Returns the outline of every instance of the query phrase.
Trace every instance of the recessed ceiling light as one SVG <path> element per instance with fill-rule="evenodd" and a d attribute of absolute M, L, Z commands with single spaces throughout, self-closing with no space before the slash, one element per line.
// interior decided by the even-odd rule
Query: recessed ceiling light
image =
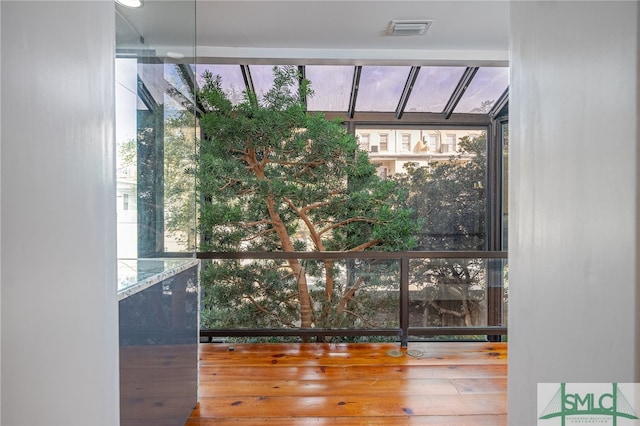
<path fill-rule="evenodd" d="M 184 58 L 184 54 L 180 53 L 181 52 L 168 51 L 167 53 L 167 57 L 175 59 L 182 59 Z"/>
<path fill-rule="evenodd" d="M 141 7 L 143 3 L 142 2 L 141 0 L 116 0 L 117 3 L 126 7 L 133 8 L 137 8 Z"/>
<path fill-rule="evenodd" d="M 387 31 L 387 35 L 402 36 L 410 36 L 421 35 L 425 34 L 428 29 L 433 21 L 431 20 L 393 20 L 389 22 Z"/>

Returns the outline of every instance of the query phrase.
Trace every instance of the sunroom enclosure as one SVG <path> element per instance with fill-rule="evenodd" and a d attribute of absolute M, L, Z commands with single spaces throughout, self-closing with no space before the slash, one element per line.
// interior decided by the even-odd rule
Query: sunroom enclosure
<path fill-rule="evenodd" d="M 329 260 L 344 280 L 342 292 L 346 296 L 358 278 L 367 275 L 367 285 L 357 286 L 358 296 L 365 308 L 349 324 L 341 321 L 304 328 L 290 319 L 277 322 L 260 301 L 251 300 L 257 314 L 244 323 L 220 321 L 234 312 L 219 310 L 200 332 L 205 341 L 225 337 L 371 340 L 381 338 L 402 341 L 427 338 L 498 339 L 507 334 L 506 311 L 508 296 L 506 253 L 506 163 L 508 143 L 508 68 L 500 67 L 410 65 L 379 65 L 309 64 L 309 60 L 230 64 L 211 58 L 195 62 L 195 51 L 187 54 L 166 51 L 133 34 L 129 39 L 120 38 L 117 53 L 118 220 L 119 258 L 196 257 L 219 265 L 270 264 L 269 268 L 281 268 L 281 263 L 293 258 L 312 267 Z M 300 76 L 309 80 L 315 95 L 304 100 L 308 111 L 342 122 L 347 132 L 357 137 L 381 179 L 400 179 L 407 167 L 424 170 L 431 188 L 445 185 L 445 189 L 422 196 L 424 211 L 416 211 L 416 217 L 430 226 L 421 230 L 420 242 L 408 251 L 318 252 L 311 251 L 267 252 L 203 250 L 198 218 L 201 199 L 192 170 L 198 166 L 201 117 L 208 112 L 197 97 L 205 70 L 219 76 L 227 94 L 237 104 L 248 90 L 260 98 L 272 86 L 274 66 L 295 66 Z M 436 181 L 438 166 L 443 166 L 450 175 L 480 157 L 481 169 L 472 184 L 448 190 L 446 186 L 457 182 Z M 480 152 L 466 151 L 461 140 L 479 140 Z M 119 9 L 118 21 L 126 30 L 128 15 Z M 465 196 L 469 204 L 456 205 L 456 196 Z M 418 204 L 421 194 L 414 194 Z"/>

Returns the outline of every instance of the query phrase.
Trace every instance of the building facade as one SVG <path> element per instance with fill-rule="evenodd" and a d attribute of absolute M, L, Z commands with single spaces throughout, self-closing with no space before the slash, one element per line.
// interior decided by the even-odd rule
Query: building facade
<path fill-rule="evenodd" d="M 414 163 L 417 167 L 427 166 L 434 161 L 444 161 L 453 159 L 468 160 L 472 154 L 463 151 L 459 145 L 460 139 L 464 137 L 475 138 L 482 135 L 484 131 L 477 129 L 426 129 L 357 127 L 356 132 L 361 149 L 367 151 L 371 160 L 376 164 L 379 176 L 384 178 L 402 172 L 407 163 Z"/>

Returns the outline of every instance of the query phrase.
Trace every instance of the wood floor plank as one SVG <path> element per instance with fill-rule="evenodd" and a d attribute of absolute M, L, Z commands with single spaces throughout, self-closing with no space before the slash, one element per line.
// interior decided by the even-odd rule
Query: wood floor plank
<path fill-rule="evenodd" d="M 366 394 L 382 396 L 387 395 L 394 397 L 402 395 L 457 395 L 461 393 L 458 387 L 469 390 L 465 393 L 475 393 L 471 391 L 480 388 L 480 384 L 473 385 L 469 382 L 463 385 L 456 386 L 452 381 L 444 379 L 388 380 L 374 378 L 356 381 L 342 380 L 321 381 L 317 380 L 294 380 L 252 381 L 248 380 L 234 381 L 234 386 L 230 387 L 228 382 L 222 381 L 200 383 L 200 394 L 205 395 L 215 395 L 215 397 L 268 395 L 273 396 L 330 396 L 338 394 L 345 396 Z"/>
<path fill-rule="evenodd" d="M 502 344 L 483 345 L 473 344 L 457 350 L 449 344 L 443 343 L 436 343 L 430 346 L 418 345 L 412 350 L 420 353 L 420 357 L 408 356 L 406 350 L 400 350 L 397 345 L 387 344 L 376 344 L 368 348 L 360 344 L 342 345 L 319 344 L 316 348 L 307 344 L 299 349 L 292 349 L 289 344 L 279 349 L 278 344 L 264 345 L 268 348 L 257 351 L 251 351 L 250 344 L 232 345 L 233 351 L 229 350 L 230 345 L 217 345 L 213 348 L 208 347 L 203 349 L 200 354 L 200 361 L 202 366 L 216 365 L 220 366 L 236 364 L 238 359 L 242 357 L 242 363 L 248 366 L 282 365 L 382 365 L 422 365 L 426 362 L 433 365 L 460 364 L 483 364 L 502 363 L 506 358 L 506 347 Z M 392 356 L 399 350 L 402 356 Z"/>
<path fill-rule="evenodd" d="M 505 415 L 475 415 L 471 416 L 418 416 L 376 417 L 363 416 L 359 417 L 303 417 L 241 418 L 220 419 L 216 418 L 190 418 L 185 426 L 384 426 L 420 426 L 424 425 L 445 426 L 502 426 L 507 424 Z"/>
<path fill-rule="evenodd" d="M 506 377 L 506 369 L 503 364 L 488 365 L 420 365 L 408 367 L 402 366 L 390 366 L 386 365 L 376 366 L 301 366 L 277 367 L 278 378 L 286 380 L 294 380 L 298 379 L 311 380 L 350 379 L 354 379 L 384 376 L 390 378 L 414 379 L 427 378 L 473 378 Z M 274 366 L 241 366 L 204 366 L 200 368 L 200 382 L 221 379 L 229 380 L 272 380 L 274 376 Z"/>
<path fill-rule="evenodd" d="M 498 426 L 506 424 L 507 348 L 506 343 L 472 342 L 426 342 L 409 345 L 408 351 L 394 344 L 202 344 L 200 348 L 199 402 L 186 426 L 231 425 L 261 426 L 312 425 L 431 425 Z"/>
<path fill-rule="evenodd" d="M 273 397 L 269 396 L 251 397 L 243 397 L 199 398 L 198 416 L 206 418 L 255 417 L 257 412 L 262 417 L 284 416 L 289 417 L 328 417 L 365 416 L 382 417 L 408 415 L 423 416 L 445 416 L 506 414 L 506 395 L 424 395 L 402 396 L 391 398 L 387 396 L 364 395 L 312 397 Z"/>
<path fill-rule="evenodd" d="M 494 393 L 507 393 L 507 377 L 501 378 L 496 377 L 488 380 L 474 378 L 456 379 L 452 380 L 452 383 L 460 394 Z"/>
<path fill-rule="evenodd" d="M 426 378 L 483 378 L 506 377 L 506 362 L 493 364 L 449 365 L 444 365 L 378 366 L 369 367 L 357 366 L 352 366 L 345 370 L 346 377 L 350 379 L 355 379 L 372 375 L 391 376 L 407 379 Z"/>

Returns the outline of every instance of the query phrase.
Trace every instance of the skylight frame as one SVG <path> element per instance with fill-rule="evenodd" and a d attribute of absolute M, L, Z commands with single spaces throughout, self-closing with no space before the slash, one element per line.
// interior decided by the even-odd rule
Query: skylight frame
<path fill-rule="evenodd" d="M 348 106 L 344 106 L 347 97 L 346 90 L 342 90 L 342 99 L 339 107 L 332 105 L 321 107 L 324 101 L 321 100 L 323 88 L 319 90 L 320 84 L 314 86 L 314 81 L 310 79 L 314 95 L 308 99 L 302 99 L 303 104 L 310 105 L 310 112 L 326 113 L 333 117 L 342 116 L 348 121 L 357 116 L 368 116 L 377 115 L 389 120 L 389 113 L 394 117 L 390 120 L 414 120 L 418 117 L 427 117 L 431 120 L 440 115 L 446 120 L 450 120 L 453 115 L 463 114 L 486 115 L 499 113 L 490 111 L 461 111 L 460 104 L 465 97 L 469 87 L 479 84 L 475 77 L 478 72 L 487 68 L 498 68 L 497 74 L 508 72 L 506 67 L 467 67 L 461 72 L 462 67 L 448 66 L 421 66 L 391 65 L 387 66 L 369 65 L 323 65 L 296 65 L 301 78 L 309 77 L 307 68 L 313 69 L 315 74 L 324 66 L 330 72 L 333 66 L 343 73 L 353 67 Z M 437 78 L 437 73 L 441 70 L 448 70 L 461 75 L 441 112 L 432 107 L 427 107 L 423 110 L 415 110 L 416 96 L 428 86 L 421 78 Z M 217 66 L 236 67 L 239 71 L 234 79 L 236 90 L 241 90 L 238 86 L 238 75 L 242 75 L 242 91 L 250 90 L 257 94 L 259 99 L 270 88 L 273 76 L 273 67 L 282 65 L 268 65 L 262 64 L 231 65 L 227 64 L 198 66 L 199 72 L 204 68 L 215 70 Z M 393 70 L 393 74 L 402 76 L 387 85 L 395 84 L 393 100 L 386 100 L 383 108 L 362 108 L 363 94 L 368 90 L 366 81 L 362 81 L 363 69 L 365 76 L 373 70 L 383 74 L 385 69 Z M 508 82 L 504 88 L 498 86 L 502 94 L 494 100 L 493 107 L 499 102 L 504 103 L 503 108 L 508 104 Z M 222 81 L 223 87 L 228 84 L 223 75 Z M 427 88 L 433 92 L 439 90 L 437 87 Z M 474 123 L 484 120 L 470 119 Z M 257 84 L 255 75 L 257 73 L 259 82 Z M 425 75 L 431 71 L 431 77 Z M 406 109 L 413 104 L 411 110 Z M 494 88 L 494 93 L 499 89 Z M 441 99 L 436 104 L 442 103 Z"/>

